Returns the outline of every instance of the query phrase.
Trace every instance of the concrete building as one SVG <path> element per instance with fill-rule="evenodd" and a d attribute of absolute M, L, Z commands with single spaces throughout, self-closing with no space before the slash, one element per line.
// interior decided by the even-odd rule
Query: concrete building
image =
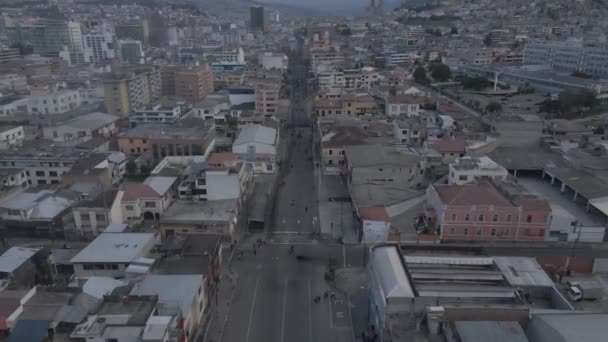
<path fill-rule="evenodd" d="M 389 96 L 386 100 L 385 109 L 386 107 L 386 114 L 389 116 L 399 116 L 403 115 L 408 117 L 415 116 L 419 115 L 420 111 L 420 105 L 426 103 L 425 98 L 407 95 L 396 95 L 394 96 Z"/>
<path fill-rule="evenodd" d="M 129 64 L 143 64 L 145 61 L 145 56 L 142 47 L 142 43 L 138 40 L 126 39 L 122 39 L 117 41 L 117 49 L 116 53 L 121 62 Z"/>
<path fill-rule="evenodd" d="M 16 168 L 2 168 L 0 171 L 0 186 L 3 188 L 16 187 L 27 188 L 31 183 L 29 177 L 24 169 Z"/>
<path fill-rule="evenodd" d="M 466 153 L 467 141 L 462 139 L 444 139 L 440 140 L 437 140 L 428 146 L 434 150 L 440 153 L 442 157 L 442 162 L 445 166 L 455 161 L 456 159 L 464 157 Z"/>
<path fill-rule="evenodd" d="M 83 59 L 85 63 L 92 63 L 97 64 L 106 61 L 114 59 L 116 55 L 114 36 L 114 31 L 111 25 L 104 23 L 94 27 L 87 33 L 83 34 L 82 38 L 84 43 L 83 52 Z"/>
<path fill-rule="evenodd" d="M 343 70 L 344 84 L 344 88 L 348 90 L 357 90 L 362 89 L 367 90 L 371 89 L 371 87 L 379 82 L 381 78 L 381 76 L 375 68 L 371 67 L 366 67 L 359 69 L 347 69 Z"/>
<path fill-rule="evenodd" d="M 401 119 L 395 119 L 392 124 L 393 126 L 393 141 L 398 144 L 405 144 L 415 146 L 420 146 L 424 143 L 427 138 L 426 123 L 418 117 L 411 117 L 413 118 Z"/>
<path fill-rule="evenodd" d="M 264 31 L 265 25 L 265 18 L 264 7 L 260 6 L 253 6 L 255 7 L 250 7 L 250 28 L 255 31 L 257 30 L 262 31 Z"/>
<path fill-rule="evenodd" d="M 541 242 L 545 240 L 545 234 L 548 229 L 551 218 L 551 209 L 547 201 L 527 192 L 511 183 L 495 183 L 486 181 L 480 183 L 461 185 L 431 185 L 426 192 L 427 214 L 427 225 L 432 231 L 436 231 L 441 240 L 513 241 L 528 242 Z"/>
<path fill-rule="evenodd" d="M 112 203 L 116 195 L 117 191 L 116 190 L 105 191 L 94 197 L 80 202 L 72 208 L 73 218 L 73 229 L 65 228 L 66 236 L 78 238 L 92 239 L 105 231 L 106 227 L 111 224 L 111 216 L 110 212 L 112 208 Z"/>
<path fill-rule="evenodd" d="M 20 54 L 19 49 L 12 48 L 8 48 L 4 47 L 6 48 L 0 48 L 0 64 L 14 62 L 19 60 L 22 58 Z"/>
<path fill-rule="evenodd" d="M 203 274 L 151 274 L 145 276 L 133 286 L 129 295 L 134 296 L 158 296 L 158 305 L 165 308 L 171 308 L 178 307 L 180 314 L 180 324 L 183 329 L 184 336 L 183 341 L 188 342 L 193 341 L 196 333 L 202 321 L 203 314 L 206 307 L 205 298 L 205 293 L 201 290 L 206 286 Z"/>
<path fill-rule="evenodd" d="M 317 73 L 316 78 L 317 76 L 318 87 L 322 90 L 330 90 L 343 89 L 345 86 L 344 72 L 339 70 L 331 70 Z"/>
<path fill-rule="evenodd" d="M 276 130 L 272 128 L 259 125 L 250 125 L 243 128 L 239 133 L 237 138 L 232 145 L 232 152 L 237 156 L 238 160 L 243 161 L 252 166 L 254 173 L 275 173 L 276 169 L 276 156 L 278 140 L 278 135 Z"/>
<path fill-rule="evenodd" d="M 18 168 L 26 170 L 29 178 L 33 184 L 43 185 L 48 184 L 60 184 L 61 175 L 68 172 L 74 164 L 81 156 L 79 152 L 67 153 L 60 153 L 38 152 L 38 153 L 23 151 L 17 151 L 13 152 L 8 152 L 0 154 L 0 169 L 11 168 Z"/>
<path fill-rule="evenodd" d="M 258 57 L 260 63 L 264 69 L 269 70 L 280 70 L 282 71 L 286 69 L 288 65 L 288 58 L 285 54 L 279 53 L 266 52 Z"/>
<path fill-rule="evenodd" d="M 485 179 L 490 179 L 498 182 L 506 180 L 509 175 L 508 171 L 488 157 L 484 156 L 479 158 L 467 157 L 462 157 L 449 164 L 449 168 L 448 183 L 454 185 L 462 185 L 481 181 Z"/>
<path fill-rule="evenodd" d="M 569 72 L 581 72 L 597 78 L 608 78 L 608 45 L 600 43 L 589 43 L 579 40 L 553 40 L 531 39 L 526 42 L 523 63 L 529 65 L 546 65 L 558 71 Z"/>
<path fill-rule="evenodd" d="M 23 126 L 0 126 L 0 150 L 7 149 L 11 147 L 21 146 L 25 138 L 25 134 L 24 131 Z"/>
<path fill-rule="evenodd" d="M 136 223 L 146 220 L 158 220 L 165 211 L 172 203 L 177 185 L 177 177 L 170 177 L 152 176 L 147 178 L 143 184 L 131 184 L 125 187 L 123 192 L 118 194 L 115 200 L 120 200 L 122 211 L 123 222 Z"/>
<path fill-rule="evenodd" d="M 167 156 L 208 156 L 210 152 L 214 149 L 215 143 L 215 126 L 203 126 L 201 127 L 163 127 L 158 131 L 152 133 L 149 137 L 149 144 L 153 160 L 158 163 Z"/>
<path fill-rule="evenodd" d="M 116 135 L 118 131 L 116 124 L 120 117 L 100 112 L 96 112 L 76 117 L 60 124 L 50 127 L 43 127 L 43 134 L 44 138 L 58 142 L 83 142 L 98 138 L 109 138 Z"/>
<path fill-rule="evenodd" d="M 279 104 L 279 96 L 280 84 L 268 82 L 257 82 L 255 86 L 255 112 L 262 115 L 267 116 L 276 116 Z"/>
<path fill-rule="evenodd" d="M 53 92 L 44 95 L 32 95 L 27 98 L 27 103 L 28 113 L 36 115 L 57 114 L 65 113 L 76 109 L 82 105 L 82 101 L 80 97 L 80 92 L 77 90 L 61 90 Z"/>
<path fill-rule="evenodd" d="M 378 115 L 378 110 L 377 105 L 375 99 L 371 95 L 367 94 L 357 94 L 355 95 L 347 94 L 341 96 L 342 104 L 342 113 L 350 116 L 371 115 Z"/>
<path fill-rule="evenodd" d="M 57 20 L 51 19 L 43 19 L 31 24 L 17 24 L 7 27 L 7 36 L 10 45 L 18 43 L 32 46 L 34 53 L 44 56 L 56 57 L 63 53 L 67 53 L 67 58 L 69 62 L 75 64 L 84 62 L 81 60 L 83 50 L 82 33 L 80 23 L 72 21 Z"/>
<path fill-rule="evenodd" d="M 147 44 L 149 40 L 150 32 L 149 24 L 147 19 L 142 19 L 129 22 L 122 23 L 115 25 L 115 29 L 116 35 L 118 39 L 130 39 L 139 41 L 145 44 Z"/>
<path fill-rule="evenodd" d="M 210 92 L 213 92 L 214 88 L 214 79 L 212 71 L 207 64 L 202 64 L 197 66 L 185 68 L 181 68 L 175 72 L 175 96 L 191 103 L 196 103 L 205 99 Z"/>
<path fill-rule="evenodd" d="M 165 239 L 177 234 L 188 235 L 211 234 L 219 234 L 228 239 L 231 239 L 234 232 L 235 226 L 238 222 L 239 212 L 238 199 L 226 199 L 228 200 L 204 201 L 176 201 L 165 213 L 160 221 L 160 230 L 163 238 Z"/>
<path fill-rule="evenodd" d="M 153 66 L 142 67 L 120 68 L 107 75 L 104 79 L 104 101 L 107 113 L 118 114 L 123 116 L 127 116 L 136 108 L 146 105 L 159 98 L 161 89 L 160 78 L 160 72 L 158 68 Z"/>
<path fill-rule="evenodd" d="M 129 116 L 130 126 L 135 127 L 140 124 L 153 123 L 172 124 L 178 121 L 182 115 L 181 106 L 177 104 L 169 104 L 155 103 L 153 104 L 138 108 Z"/>
<path fill-rule="evenodd" d="M 103 233 L 98 236 L 70 260 L 74 267 L 74 276 L 78 278 L 100 277 L 124 278 L 127 267 L 141 258 L 146 258 L 157 241 L 155 234 L 149 233 Z"/>

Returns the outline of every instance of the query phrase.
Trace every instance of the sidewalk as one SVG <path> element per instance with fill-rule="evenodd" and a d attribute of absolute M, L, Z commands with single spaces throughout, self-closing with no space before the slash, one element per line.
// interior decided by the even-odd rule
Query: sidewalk
<path fill-rule="evenodd" d="M 230 258 L 229 256 L 222 266 L 222 271 L 220 283 L 218 287 L 218 292 L 216 298 L 213 298 L 210 307 L 209 314 L 211 315 L 209 323 L 206 329 L 202 329 L 201 333 L 197 337 L 194 341 L 201 342 L 218 342 L 222 341 L 224 331 L 230 314 L 230 310 L 236 287 L 238 280 L 238 275 L 229 269 Z"/>

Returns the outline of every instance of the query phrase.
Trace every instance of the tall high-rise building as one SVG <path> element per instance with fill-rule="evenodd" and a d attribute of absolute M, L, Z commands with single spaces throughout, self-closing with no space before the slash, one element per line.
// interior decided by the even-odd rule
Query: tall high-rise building
<path fill-rule="evenodd" d="M 104 78 L 104 100 L 107 112 L 109 113 L 127 116 L 136 108 L 149 104 L 160 97 L 160 71 L 157 66 L 140 66 L 120 67 L 115 69 Z"/>
<path fill-rule="evenodd" d="M 116 57 L 115 50 L 114 34 L 112 26 L 106 23 L 102 23 L 99 25 L 94 27 L 82 37 L 84 45 L 84 63 L 99 63 L 105 60 L 113 59 Z"/>
<path fill-rule="evenodd" d="M 250 25 L 251 29 L 255 30 L 259 30 L 263 31 L 265 22 L 264 15 L 264 7 L 260 6 L 250 7 Z"/>
<path fill-rule="evenodd" d="M 368 14 L 374 16 L 382 16 L 384 13 L 384 0 L 369 0 L 370 2 L 368 9 Z"/>
<path fill-rule="evenodd" d="M 175 72 L 175 96 L 190 102 L 195 103 L 204 100 L 209 92 L 213 92 L 214 84 L 214 77 L 213 73 L 208 65 L 203 64 L 197 66 L 181 68 Z"/>
<path fill-rule="evenodd" d="M 117 46 L 118 55 L 120 59 L 123 63 L 134 64 L 140 64 L 144 63 L 144 54 L 141 42 L 137 40 L 125 39 L 127 40 L 119 40 Z"/>
<path fill-rule="evenodd" d="M 133 21 L 126 23 L 119 24 L 115 25 L 115 29 L 116 35 L 118 39 L 130 39 L 137 40 L 146 45 L 149 41 L 150 37 L 150 33 L 149 24 L 147 19 L 140 19 L 142 20 Z"/>
<path fill-rule="evenodd" d="M 9 44 L 14 44 L 18 43 L 32 47 L 34 53 L 44 56 L 55 57 L 67 49 L 72 63 L 77 63 L 81 62 L 83 49 L 82 34 L 80 23 L 72 21 L 56 20 L 44 19 L 32 24 L 23 25 L 19 24 L 7 27 L 7 33 Z"/>

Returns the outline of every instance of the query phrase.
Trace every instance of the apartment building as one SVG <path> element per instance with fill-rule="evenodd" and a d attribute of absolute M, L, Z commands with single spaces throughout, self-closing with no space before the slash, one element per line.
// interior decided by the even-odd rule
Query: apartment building
<path fill-rule="evenodd" d="M 558 71 L 569 72 L 581 72 L 599 78 L 604 78 L 608 77 L 608 45 L 604 43 L 588 43 L 578 40 L 554 40 L 532 39 L 527 41 L 524 51 L 524 56 L 523 63 L 529 65 L 546 65 Z"/>
<path fill-rule="evenodd" d="M 116 57 L 114 37 L 114 32 L 111 25 L 103 23 L 93 28 L 87 33 L 83 34 L 82 38 L 84 45 L 83 58 L 85 63 L 100 63 L 112 59 Z"/>
<path fill-rule="evenodd" d="M 157 124 L 148 123 L 146 124 L 141 124 L 125 132 L 123 132 L 117 137 L 117 141 L 120 152 L 131 155 L 137 155 L 148 152 L 150 149 L 150 145 L 149 140 L 153 133 L 165 128 L 164 124 L 157 123 Z"/>
<path fill-rule="evenodd" d="M 23 141 L 24 141 L 25 137 L 23 126 L 0 126 L 0 149 L 6 149 L 14 146 L 18 146 L 22 145 Z"/>
<path fill-rule="evenodd" d="M 159 98 L 161 90 L 160 77 L 160 70 L 156 67 L 150 66 L 122 67 L 114 70 L 104 78 L 104 102 L 108 113 L 127 116 L 136 108 L 147 105 L 151 102 Z"/>
<path fill-rule="evenodd" d="M 408 95 L 397 95 L 393 96 L 389 96 L 386 100 L 385 109 L 386 107 L 386 114 L 389 116 L 405 116 L 410 117 L 419 115 L 420 111 L 420 107 L 425 101 L 425 97 L 419 97 Z"/>
<path fill-rule="evenodd" d="M 118 39 L 128 39 L 137 40 L 143 43 L 148 43 L 150 35 L 149 23 L 147 19 L 143 19 L 139 20 L 136 20 L 115 25 L 115 32 Z"/>
<path fill-rule="evenodd" d="M 152 133 L 149 137 L 148 142 L 154 161 L 158 162 L 168 156 L 207 156 L 213 149 L 215 145 L 215 126 L 187 127 L 170 127 L 164 126 L 160 129 Z"/>
<path fill-rule="evenodd" d="M 117 41 L 117 50 L 116 52 L 121 62 L 129 64 L 142 64 L 145 62 L 144 57 L 145 57 L 141 41 L 137 40 L 126 39 L 122 39 Z"/>
<path fill-rule="evenodd" d="M 59 184 L 62 175 L 68 172 L 72 167 L 81 157 L 80 153 L 62 153 L 34 152 L 20 151 L 18 152 L 7 152 L 0 154 L 0 169 L 11 168 L 18 168 L 26 170 L 27 175 L 33 184 L 45 185 L 46 184 Z"/>
<path fill-rule="evenodd" d="M 341 96 L 342 102 L 342 113 L 348 115 L 352 115 L 356 116 L 363 115 L 378 115 L 378 110 L 377 105 L 375 99 L 371 95 L 367 94 L 347 94 Z"/>
<path fill-rule="evenodd" d="M 427 208 L 426 216 L 427 226 L 435 230 L 442 240 L 513 241 L 526 242 L 543 241 L 551 219 L 551 208 L 546 200 L 526 191 L 513 183 L 497 183 L 489 181 L 461 185 L 433 185 L 428 188 L 425 195 Z"/>
<path fill-rule="evenodd" d="M 369 89 L 380 80 L 381 76 L 376 70 L 375 68 L 369 67 L 365 67 L 360 69 L 347 69 L 343 71 L 344 85 L 345 89 L 355 90 L 360 89 Z"/>
<path fill-rule="evenodd" d="M 175 72 L 175 96 L 191 103 L 195 103 L 204 100 L 210 92 L 213 92 L 214 88 L 214 79 L 213 72 L 207 64 L 202 64 L 197 66 L 181 68 Z"/>
<path fill-rule="evenodd" d="M 45 19 L 30 23 L 17 23 L 6 27 L 9 45 L 20 43 L 32 46 L 33 52 L 42 56 L 57 56 L 61 53 L 66 52 L 66 47 L 72 64 L 82 62 L 78 57 L 82 55 L 83 46 L 82 41 L 82 35 L 80 23 L 72 21 L 57 20 L 51 19 Z"/>
<path fill-rule="evenodd" d="M 393 122 L 393 139 L 395 143 L 400 144 L 405 144 L 415 146 L 421 146 L 427 138 L 426 123 L 418 117 L 411 117 L 413 118 L 399 119 L 395 119 Z"/>
<path fill-rule="evenodd" d="M 476 182 L 486 179 L 491 179 L 495 181 L 502 181 L 506 180 L 509 174 L 506 169 L 486 156 L 476 158 L 467 156 L 460 158 L 449 164 L 449 171 L 448 180 L 449 184 L 462 185 L 469 183 Z"/>
<path fill-rule="evenodd" d="M 332 70 L 330 71 L 318 72 L 317 77 L 318 87 L 322 90 L 343 89 L 345 86 L 344 72 L 339 70 Z"/>
<path fill-rule="evenodd" d="M 181 106 L 175 103 L 169 104 L 157 103 L 138 108 L 129 117 L 131 127 L 135 127 L 140 124 L 153 123 L 171 124 L 177 122 L 182 116 Z"/>
<path fill-rule="evenodd" d="M 68 89 L 56 91 L 45 95 L 34 95 L 27 97 L 27 102 L 28 113 L 33 114 L 62 114 L 76 109 L 82 105 L 82 101 L 78 90 L 66 90 Z"/>
<path fill-rule="evenodd" d="M 277 110 L 279 105 L 279 98 L 280 82 L 257 82 L 255 86 L 255 113 L 267 116 L 271 116 L 276 115 Z"/>

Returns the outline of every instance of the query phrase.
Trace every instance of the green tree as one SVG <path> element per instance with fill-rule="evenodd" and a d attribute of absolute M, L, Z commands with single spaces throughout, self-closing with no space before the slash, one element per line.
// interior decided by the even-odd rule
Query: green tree
<path fill-rule="evenodd" d="M 471 89 L 479 91 L 489 87 L 492 85 L 492 82 L 483 77 L 464 77 L 461 81 L 463 88 L 467 89 Z"/>
<path fill-rule="evenodd" d="M 413 74 L 413 76 L 416 82 L 421 83 L 426 83 L 427 81 L 427 77 L 425 68 L 422 66 L 418 66 L 415 70 Z"/>
<path fill-rule="evenodd" d="M 431 77 L 435 80 L 442 82 L 444 82 L 448 81 L 451 77 L 451 72 L 450 68 L 446 64 L 440 63 L 432 63 L 429 67 L 431 75 Z"/>
<path fill-rule="evenodd" d="M 485 109 L 486 111 L 491 113 L 498 112 L 502 111 L 502 106 L 500 103 L 496 102 L 492 102 L 487 105 L 486 105 Z"/>

